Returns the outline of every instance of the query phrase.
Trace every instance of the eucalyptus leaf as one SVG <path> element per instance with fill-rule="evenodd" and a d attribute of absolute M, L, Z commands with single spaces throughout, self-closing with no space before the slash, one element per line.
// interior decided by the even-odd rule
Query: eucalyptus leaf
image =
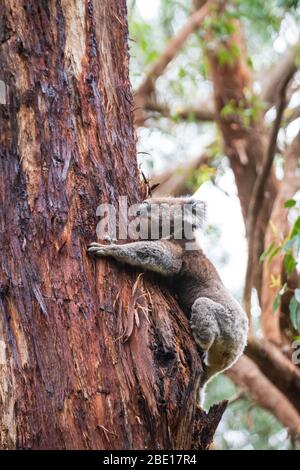
<path fill-rule="evenodd" d="M 290 238 L 294 238 L 293 237 L 300 234 L 300 217 L 298 217 L 295 222 L 291 232 Z"/>
<path fill-rule="evenodd" d="M 297 300 L 298 303 L 300 303 L 300 288 L 296 288 L 298 289 L 295 289 L 294 295 L 296 300 Z"/>
<path fill-rule="evenodd" d="M 272 310 L 275 314 L 279 308 L 280 304 L 280 295 L 277 293 L 275 297 L 274 301 L 272 305 Z"/>
<path fill-rule="evenodd" d="M 275 245 L 275 244 L 273 241 L 268 248 L 261 254 L 260 258 L 260 262 L 263 262 L 269 255 L 273 249 Z"/>
<path fill-rule="evenodd" d="M 291 208 L 295 206 L 297 202 L 297 201 L 293 199 L 291 199 L 287 200 L 284 204 L 284 207 L 287 208 Z"/>
<path fill-rule="evenodd" d="M 289 307 L 290 309 L 290 318 L 294 328 L 298 331 L 300 331 L 300 303 L 297 301 L 295 296 L 291 299 Z"/>
<path fill-rule="evenodd" d="M 297 265 L 297 263 L 292 254 L 290 253 L 289 253 L 285 255 L 284 259 L 284 263 L 285 269 L 287 273 L 287 274 L 291 274 L 293 272 Z"/>

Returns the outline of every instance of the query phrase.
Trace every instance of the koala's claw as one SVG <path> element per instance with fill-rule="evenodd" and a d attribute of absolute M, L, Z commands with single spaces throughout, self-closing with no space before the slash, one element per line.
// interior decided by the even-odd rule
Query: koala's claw
<path fill-rule="evenodd" d="M 116 238 L 109 236 L 111 235 L 106 235 L 104 239 L 110 244 L 115 244 L 117 240 Z"/>
<path fill-rule="evenodd" d="M 204 368 L 207 366 L 208 366 L 208 355 L 207 351 L 200 351 L 200 357 L 202 364 Z"/>
<path fill-rule="evenodd" d="M 98 243 L 94 242 L 88 246 L 87 252 L 90 254 L 96 255 L 100 256 L 105 254 L 105 248 L 108 248 L 104 245 L 102 245 Z"/>

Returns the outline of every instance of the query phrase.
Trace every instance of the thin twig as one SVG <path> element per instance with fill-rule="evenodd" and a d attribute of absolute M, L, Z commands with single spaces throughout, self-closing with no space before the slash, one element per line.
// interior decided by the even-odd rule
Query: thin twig
<path fill-rule="evenodd" d="M 170 118 L 175 117 L 183 121 L 190 120 L 190 119 L 201 122 L 214 121 L 216 120 L 216 115 L 213 109 L 212 103 L 211 105 L 204 104 L 200 104 L 196 107 L 191 107 L 175 109 L 174 112 L 166 105 L 156 102 L 152 100 L 147 100 L 145 103 L 145 111 L 149 112 L 147 118 Z"/>

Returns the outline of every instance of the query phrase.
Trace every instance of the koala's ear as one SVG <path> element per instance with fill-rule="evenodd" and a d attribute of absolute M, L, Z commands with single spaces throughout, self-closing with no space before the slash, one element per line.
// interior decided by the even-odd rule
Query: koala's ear
<path fill-rule="evenodd" d="M 150 208 L 150 203 L 146 201 L 144 201 L 139 205 L 138 214 L 138 215 L 145 214 Z"/>
<path fill-rule="evenodd" d="M 196 229 L 196 228 L 200 228 L 206 219 L 206 203 L 203 201 L 197 200 L 192 203 L 192 213 L 194 218 L 193 223 L 193 228 Z"/>

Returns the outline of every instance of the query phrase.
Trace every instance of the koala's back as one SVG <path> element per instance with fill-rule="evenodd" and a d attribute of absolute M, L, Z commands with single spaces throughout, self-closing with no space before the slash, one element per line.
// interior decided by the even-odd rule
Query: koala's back
<path fill-rule="evenodd" d="M 242 353 L 246 344 L 248 329 L 248 319 L 243 309 L 224 286 L 214 266 L 201 250 L 182 251 L 182 266 L 180 272 L 174 279 L 174 290 L 177 294 L 180 305 L 189 319 L 195 340 L 202 350 L 207 352 L 207 364 L 210 366 L 206 368 L 203 380 L 207 381 L 216 374 L 232 365 Z"/>
<path fill-rule="evenodd" d="M 179 274 L 174 277 L 173 284 L 174 289 L 178 297 L 181 305 L 187 315 L 189 316 L 192 305 L 198 297 L 207 297 L 217 302 L 221 302 L 222 298 L 221 292 L 224 288 L 223 284 L 215 268 L 208 258 L 204 254 L 200 248 L 192 251 L 182 249 L 182 267 Z"/>

